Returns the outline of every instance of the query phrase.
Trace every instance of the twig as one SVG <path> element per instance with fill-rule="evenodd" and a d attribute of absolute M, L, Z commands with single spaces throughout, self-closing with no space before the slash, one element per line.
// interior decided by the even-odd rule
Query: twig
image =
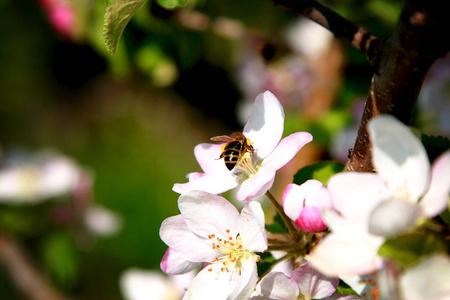
<path fill-rule="evenodd" d="M 275 208 L 279 214 L 282 218 L 288 230 L 288 232 L 294 240 L 294 241 L 298 241 L 299 239 L 299 233 L 292 223 L 292 222 L 289 218 L 285 213 L 282 207 L 275 198 L 270 192 L 271 191 L 266 191 L 266 195 L 275 207 Z"/>
<path fill-rule="evenodd" d="M 28 299 L 35 300 L 66 300 L 69 298 L 66 298 L 55 289 L 34 266 L 18 243 L 10 237 L 0 233 L 0 260 L 5 266 L 17 287 Z"/>
<path fill-rule="evenodd" d="M 380 40 L 366 31 L 364 28 L 356 26 L 356 25 L 340 15 L 333 10 L 314 0 L 273 0 L 275 4 L 286 8 L 296 14 L 302 15 L 314 21 L 329 30 L 338 38 L 346 42 L 354 48 L 363 53 L 371 64 L 375 66 L 377 65 L 377 61 L 379 45 Z"/>

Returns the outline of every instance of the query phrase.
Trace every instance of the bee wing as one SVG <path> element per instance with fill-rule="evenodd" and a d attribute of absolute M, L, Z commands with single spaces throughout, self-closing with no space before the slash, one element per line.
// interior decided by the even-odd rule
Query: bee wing
<path fill-rule="evenodd" d="M 224 142 L 226 143 L 237 140 L 241 140 L 243 141 L 247 138 L 240 132 L 233 132 L 233 133 L 229 135 L 225 135 L 213 137 L 210 140 L 217 142 Z"/>
<path fill-rule="evenodd" d="M 223 135 L 221 136 L 217 136 L 210 138 L 211 141 L 218 142 L 222 142 L 226 143 L 233 139 L 230 135 Z"/>

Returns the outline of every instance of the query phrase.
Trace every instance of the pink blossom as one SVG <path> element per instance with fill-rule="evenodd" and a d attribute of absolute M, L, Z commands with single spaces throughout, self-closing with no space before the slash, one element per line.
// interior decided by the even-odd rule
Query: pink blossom
<path fill-rule="evenodd" d="M 194 299 L 247 299 L 255 288 L 257 280 L 257 271 L 256 262 L 260 260 L 259 256 L 254 252 L 263 252 L 268 248 L 264 224 L 264 213 L 259 203 L 254 201 L 247 202 L 241 213 L 227 200 L 219 196 L 200 191 L 193 191 L 179 197 L 178 204 L 181 214 L 167 219 L 161 224 L 160 235 L 162 240 L 168 245 L 170 250 L 166 254 L 161 265 L 163 270 L 173 273 L 179 273 L 189 271 L 195 266 L 205 262 L 209 264 L 200 271 L 190 284 L 184 298 L 185 300 Z"/>
<path fill-rule="evenodd" d="M 198 144 L 193 151 L 205 175 L 192 177 L 188 183 L 174 185 L 173 190 L 178 193 L 183 194 L 193 190 L 200 190 L 215 194 L 220 194 L 239 186 L 236 198 L 241 201 L 246 201 L 258 198 L 266 193 L 273 185 L 276 171 L 290 161 L 303 146 L 312 140 L 311 134 L 304 132 L 296 132 L 282 139 L 284 124 L 284 113 L 283 108 L 275 96 L 268 91 L 259 95 L 256 100 L 249 119 L 243 130 L 244 135 L 250 142 L 255 152 L 247 152 L 233 170 L 229 171 L 222 159 L 218 159 L 222 152 L 220 144 Z"/>
<path fill-rule="evenodd" d="M 286 215 L 293 220 L 300 229 L 307 232 L 316 232 L 324 230 L 328 228 L 322 219 L 320 210 L 323 208 L 331 208 L 331 199 L 327 189 L 320 181 L 314 180 L 309 180 L 301 185 L 291 184 L 288 185 L 283 194 L 283 205 Z"/>
<path fill-rule="evenodd" d="M 73 37 L 75 33 L 76 27 L 75 29 L 76 15 L 75 8 L 71 2 L 64 0 L 40 0 L 40 3 L 43 9 L 47 14 L 50 23 L 57 32 L 66 37 Z"/>
<path fill-rule="evenodd" d="M 450 184 L 450 149 L 439 156 L 431 168 L 424 147 L 407 126 L 390 116 L 380 116 L 369 122 L 369 132 L 373 150 L 373 163 L 378 173 L 365 173 L 349 172 L 337 174 L 330 178 L 328 185 L 334 209 L 325 211 L 322 216 L 332 232 L 314 248 L 309 257 L 311 264 L 325 274 L 342 276 L 363 275 L 373 272 L 380 268 L 383 262 L 377 251 L 384 242 L 386 237 L 396 236 L 412 228 L 422 219 L 434 217 L 444 210 L 448 204 Z"/>
<path fill-rule="evenodd" d="M 289 277 L 280 272 L 272 272 L 265 276 L 258 285 L 254 294 L 255 295 L 265 296 L 271 299 L 290 300 L 300 299 L 299 296 L 301 295 L 303 299 L 326 299 L 334 293 L 339 283 L 339 279 L 326 276 L 311 267 L 309 263 L 306 263 L 293 271 L 291 277 Z M 332 298 L 335 299 L 347 299 L 345 298 Z"/>

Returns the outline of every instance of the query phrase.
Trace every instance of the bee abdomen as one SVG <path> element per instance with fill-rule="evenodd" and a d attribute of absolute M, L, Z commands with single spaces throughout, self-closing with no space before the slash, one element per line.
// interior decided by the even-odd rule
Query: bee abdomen
<path fill-rule="evenodd" d="M 227 168 L 231 171 L 236 165 L 238 161 L 243 147 L 243 143 L 239 141 L 235 141 L 228 144 L 224 152 L 224 161 Z"/>

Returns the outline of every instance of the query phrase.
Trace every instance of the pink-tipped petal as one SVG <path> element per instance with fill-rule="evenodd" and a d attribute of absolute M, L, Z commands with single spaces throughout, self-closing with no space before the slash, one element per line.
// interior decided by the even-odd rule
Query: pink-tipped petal
<path fill-rule="evenodd" d="M 264 277 L 258 285 L 256 290 L 259 295 L 262 295 L 271 299 L 296 300 L 299 294 L 299 290 L 297 284 L 290 278 L 284 274 L 280 272 L 271 272 Z"/>
<path fill-rule="evenodd" d="M 186 260 L 170 248 L 169 247 L 166 251 L 160 264 L 161 269 L 164 273 L 173 275 L 178 274 L 184 274 L 193 270 L 197 268 L 201 264 L 192 262 Z"/>
<path fill-rule="evenodd" d="M 442 212 L 449 204 L 448 200 L 450 189 L 450 149 L 439 156 L 434 162 L 432 166 L 431 173 L 431 180 L 429 188 L 427 192 L 422 199 L 420 203 L 423 209 L 426 216 L 430 218 L 434 217 Z"/>
<path fill-rule="evenodd" d="M 160 236 L 164 243 L 184 259 L 191 262 L 199 262 L 212 261 L 217 255 L 217 251 L 213 250 L 211 246 L 211 242 L 206 238 L 202 238 L 192 232 L 187 226 L 181 214 L 176 216 L 170 217 L 163 221 L 160 230 Z"/>
<path fill-rule="evenodd" d="M 322 231 L 328 228 L 328 227 L 324 222 L 321 216 L 320 208 L 313 206 L 307 206 L 309 207 L 304 207 L 300 214 L 295 223 L 300 229 L 306 232 L 315 232 Z"/>
<path fill-rule="evenodd" d="M 257 154 L 260 158 L 264 158 L 271 153 L 281 139 L 284 127 L 284 114 L 283 107 L 275 96 L 271 92 L 267 91 L 258 95 L 253 106 L 249 119 L 243 130 L 243 134 L 252 141 Z"/>
<path fill-rule="evenodd" d="M 298 132 L 290 135 L 281 140 L 277 146 L 263 161 L 263 166 L 269 166 L 277 170 L 285 165 L 290 162 L 303 146 L 312 141 L 312 134 L 305 132 Z"/>
<path fill-rule="evenodd" d="M 408 200 L 415 204 L 426 190 L 429 183 L 429 161 L 425 149 L 418 139 L 411 131 L 408 127 L 393 117 L 388 115 L 383 115 L 375 118 L 369 122 L 368 129 L 373 149 L 373 163 L 377 171 L 386 182 L 391 190 L 406 189 L 408 193 Z"/>
<path fill-rule="evenodd" d="M 276 170 L 270 167 L 266 167 L 260 169 L 257 173 L 244 181 L 243 182 L 239 190 L 236 195 L 236 198 L 240 201 L 247 201 L 251 200 L 256 199 L 262 196 L 272 187 L 275 177 Z"/>
<path fill-rule="evenodd" d="M 309 263 L 306 263 L 294 270 L 291 277 L 298 285 L 300 294 L 307 296 L 307 298 L 312 299 L 321 299 L 332 295 L 335 291 L 339 283 L 339 279 L 336 277 L 330 277 L 323 274 L 314 269 Z"/>

